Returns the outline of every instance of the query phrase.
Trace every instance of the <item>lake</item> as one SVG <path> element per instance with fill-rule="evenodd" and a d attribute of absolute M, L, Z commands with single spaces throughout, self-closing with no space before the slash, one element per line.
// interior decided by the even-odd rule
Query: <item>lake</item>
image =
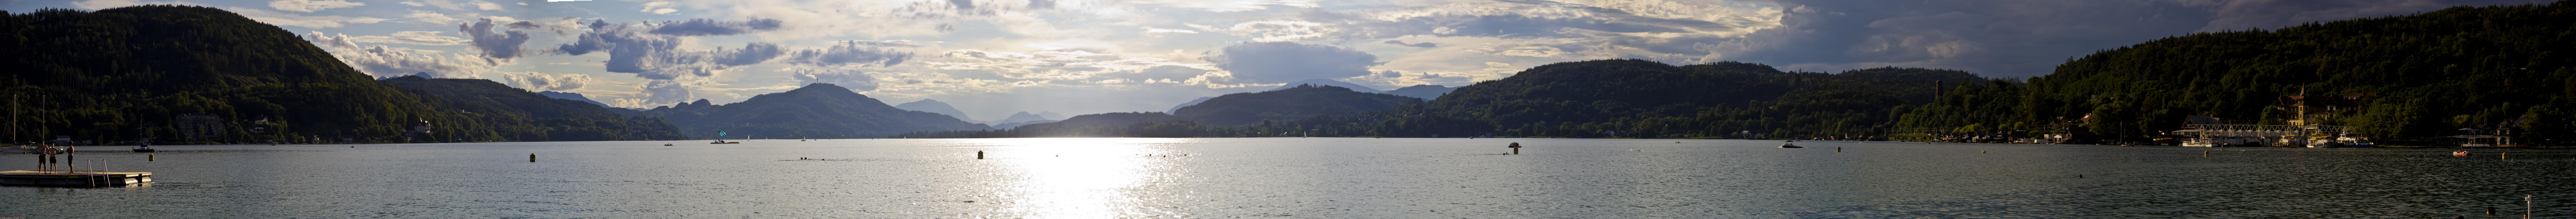
<path fill-rule="evenodd" d="M 665 141 L 316 145 L 166 145 L 153 162 L 123 146 L 84 146 L 78 159 L 105 161 L 108 169 L 155 172 L 156 183 L 147 187 L 109 188 L 0 187 L 0 217 L 55 218 L 1254 218 L 2451 218 L 2458 214 L 2482 219 L 2490 206 L 2499 217 L 2520 217 L 2524 195 L 2536 195 L 2536 218 L 2576 218 L 2576 154 L 2553 149 L 2478 149 L 2473 156 L 2450 156 L 2447 149 L 2252 148 L 1820 141 L 1799 142 L 1803 149 L 1776 148 L 1782 141 L 1630 139 L 1356 138 L 1025 138 L 1017 139 L 900 139 L 748 140 L 741 144 Z M 7 169 L 33 169 L 35 155 L 0 155 Z M 1502 155 L 1514 141 L 1525 146 L 1520 155 Z"/>

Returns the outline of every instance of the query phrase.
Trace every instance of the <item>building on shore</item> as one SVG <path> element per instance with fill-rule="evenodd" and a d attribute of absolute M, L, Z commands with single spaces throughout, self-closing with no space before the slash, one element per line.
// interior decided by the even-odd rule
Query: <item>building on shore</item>
<path fill-rule="evenodd" d="M 2317 125 L 2322 124 L 2340 115 L 2357 110 L 2370 100 L 2375 99 L 2379 95 L 2364 93 L 2322 95 L 2318 94 L 2309 94 L 2307 90 L 2302 88 L 2299 94 L 2278 97 L 2275 107 L 2283 111 L 2288 125 Z"/>

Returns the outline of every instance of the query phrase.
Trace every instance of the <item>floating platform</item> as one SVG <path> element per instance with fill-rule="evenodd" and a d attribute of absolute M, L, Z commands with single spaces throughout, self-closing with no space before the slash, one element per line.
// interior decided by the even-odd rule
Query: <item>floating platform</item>
<path fill-rule="evenodd" d="M 148 186 L 152 181 L 150 172 L 110 170 L 40 171 L 17 170 L 13 171 L 0 171 L 0 186 L 76 187 L 85 188 L 108 187 L 129 187 Z"/>

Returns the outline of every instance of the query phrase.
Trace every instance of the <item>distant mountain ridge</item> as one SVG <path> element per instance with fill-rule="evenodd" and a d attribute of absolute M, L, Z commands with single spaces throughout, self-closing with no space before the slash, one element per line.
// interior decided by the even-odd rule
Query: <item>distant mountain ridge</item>
<path fill-rule="evenodd" d="M 741 102 L 723 105 L 714 105 L 705 100 L 648 110 L 645 114 L 662 117 L 669 120 L 692 137 L 712 138 L 718 130 L 727 132 L 727 138 L 875 138 L 900 132 L 989 129 L 988 126 L 967 122 L 950 116 L 934 113 L 899 109 L 872 98 L 851 91 L 844 87 L 826 83 L 814 83 L 804 87 L 784 92 L 758 95 Z"/>
<path fill-rule="evenodd" d="M 1457 88 L 1438 85 L 1424 84 L 1400 88 L 1384 92 L 1388 94 L 1418 98 L 1427 100 L 1436 99 L 1442 95 L 1446 94 L 1455 90 Z"/>
<path fill-rule="evenodd" d="M 587 98 L 584 94 L 566 92 L 544 91 L 540 91 L 535 93 L 546 97 L 570 100 L 581 101 L 605 107 L 609 105 Z"/>
<path fill-rule="evenodd" d="M 956 109 L 949 104 L 931 99 L 924 99 L 922 100 L 900 104 L 894 106 L 895 108 L 907 110 L 937 113 L 951 116 L 958 119 L 971 122 L 978 121 L 971 118 L 964 113 Z"/>

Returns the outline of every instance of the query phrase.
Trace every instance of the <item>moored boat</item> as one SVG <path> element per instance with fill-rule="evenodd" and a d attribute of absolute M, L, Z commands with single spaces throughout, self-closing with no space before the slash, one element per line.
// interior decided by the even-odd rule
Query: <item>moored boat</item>
<path fill-rule="evenodd" d="M 2465 150 L 2459 150 L 2452 153 L 2451 154 L 2451 155 L 2458 156 L 2466 156 L 2471 154 Z"/>
<path fill-rule="evenodd" d="M 158 151 L 147 144 L 138 144 L 137 148 L 132 149 L 133 152 L 144 153 L 150 153 Z"/>
<path fill-rule="evenodd" d="M 1783 148 L 1805 148 L 1800 146 L 1795 146 L 1794 143 L 1796 141 L 1788 141 L 1788 143 L 1784 143 L 1784 144 L 1778 147 Z"/>

